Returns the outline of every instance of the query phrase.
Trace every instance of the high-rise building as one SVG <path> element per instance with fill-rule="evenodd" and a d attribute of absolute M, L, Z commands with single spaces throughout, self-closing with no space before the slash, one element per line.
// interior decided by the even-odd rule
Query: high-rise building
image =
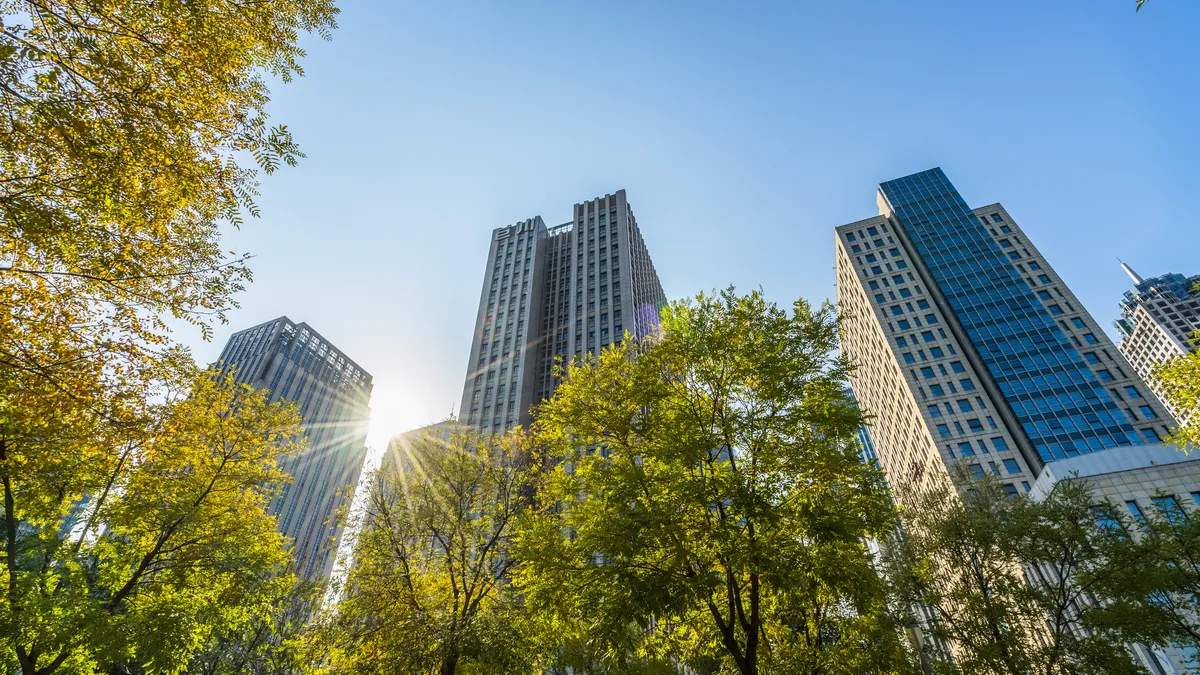
<path fill-rule="evenodd" d="M 1180 274 L 1170 273 L 1144 280 L 1123 262 L 1122 267 L 1134 282 L 1134 287 L 1126 291 L 1120 303 L 1122 315 L 1114 324 L 1121 336 L 1118 348 L 1135 370 L 1166 403 L 1165 398 L 1148 375 L 1155 365 L 1195 351 L 1198 345 L 1191 338 L 1200 326 L 1200 275 L 1188 278 Z M 1177 418 L 1181 417 L 1180 411 L 1171 409 Z"/>
<path fill-rule="evenodd" d="M 280 468 L 294 478 L 269 505 L 281 532 L 293 540 L 298 575 L 312 579 L 328 578 L 333 568 L 342 529 L 330 517 L 353 498 L 350 489 L 357 480 L 366 455 L 366 435 L 370 412 L 371 376 L 306 324 L 282 317 L 235 333 L 224 348 L 219 363 L 223 373 L 234 368 L 236 380 L 270 391 L 269 401 L 291 400 L 299 408 L 306 434 L 304 450 L 280 459 Z"/>
<path fill-rule="evenodd" d="M 458 419 L 475 429 L 499 432 L 531 421 L 531 407 L 550 396 L 558 382 L 554 376 L 554 361 L 596 352 L 620 339 L 627 331 L 640 340 L 654 330 L 665 296 L 624 190 L 575 205 L 571 221 L 548 229 L 540 216 L 493 230 Z"/>
<path fill-rule="evenodd" d="M 1003 477 L 1007 492 L 1028 492 L 1045 464 L 1107 449 L 1158 442 L 1176 423 L 1006 210 L 999 203 L 971 209 L 939 168 L 880 184 L 877 196 L 880 216 L 836 228 L 837 293 L 845 324 L 841 350 L 859 367 L 850 377 L 856 398 L 872 414 L 871 435 L 891 485 L 898 490 L 944 487 L 948 464 L 963 461 L 976 474 L 989 472 Z"/>

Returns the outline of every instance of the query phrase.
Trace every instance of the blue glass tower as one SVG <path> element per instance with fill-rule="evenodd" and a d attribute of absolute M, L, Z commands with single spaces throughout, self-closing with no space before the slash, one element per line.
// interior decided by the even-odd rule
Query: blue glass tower
<path fill-rule="evenodd" d="M 957 328 L 977 354 L 1040 458 L 1044 462 L 1118 446 L 1141 443 L 1138 434 L 1054 318 L 1014 266 L 1015 252 L 1006 252 L 955 189 L 940 167 L 883 183 L 879 188 L 895 220 L 957 321 Z"/>

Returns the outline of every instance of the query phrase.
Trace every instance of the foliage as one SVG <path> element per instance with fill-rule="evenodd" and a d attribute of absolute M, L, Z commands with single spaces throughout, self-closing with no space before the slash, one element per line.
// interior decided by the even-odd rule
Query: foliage
<path fill-rule="evenodd" d="M 1200 351 L 1196 351 L 1184 356 L 1180 356 L 1155 366 L 1151 373 L 1151 378 L 1165 395 L 1165 400 L 1177 413 L 1181 426 L 1174 431 L 1169 440 L 1185 452 L 1200 446 Z"/>
<path fill-rule="evenodd" d="M 860 462 L 854 433 L 864 418 L 844 389 L 845 367 L 835 356 L 837 325 L 829 305 L 816 310 L 799 300 L 790 315 L 754 292 L 740 297 L 731 289 L 667 307 L 661 334 L 641 344 L 627 340 L 596 357 L 569 365 L 553 399 L 539 409 L 539 437 L 548 455 L 563 458 L 541 486 L 539 510 L 523 520 L 516 550 L 522 564 L 516 574 L 534 612 L 557 626 L 556 633 L 591 645 L 608 672 L 623 672 L 633 664 L 669 661 L 747 674 L 777 672 L 896 672 L 906 666 L 898 631 L 888 622 L 881 579 L 875 573 L 863 539 L 883 534 L 894 520 L 879 471 Z"/>
<path fill-rule="evenodd" d="M 25 673 L 90 672 L 113 663 L 139 663 L 151 671 L 177 672 L 218 627 L 239 623 L 271 593 L 269 581 L 287 558 L 282 539 L 265 509 L 273 486 L 287 478 L 274 466 L 277 455 L 290 451 L 300 428 L 294 409 L 266 402 L 263 394 L 187 365 L 181 358 L 158 403 L 124 407 L 119 424 L 83 413 L 46 382 L 37 390 L 11 386 L 11 377 L 0 382 L 0 485 L 3 491 L 0 586 L 0 662 L 5 670 Z"/>
<path fill-rule="evenodd" d="M 1060 675 L 1094 673 L 1142 673 L 1122 644 L 1122 636 L 1101 613 L 1122 613 L 1120 606 L 1102 607 L 1096 600 L 1112 584 L 1120 570 L 1137 561 L 1108 525 L 1119 517 L 1109 504 L 1096 505 L 1086 482 L 1062 481 L 1043 502 L 1006 494 L 995 477 L 972 479 L 959 465 L 954 474 L 962 490 L 931 491 L 910 497 L 902 511 L 905 528 L 885 546 L 885 565 L 901 606 L 930 611 L 933 619 L 921 622 L 928 635 L 925 658 L 934 663 L 938 672 Z"/>
<path fill-rule="evenodd" d="M 268 604 L 258 609 L 248 621 L 222 629 L 204 649 L 193 657 L 188 671 L 189 675 L 299 675 L 305 672 L 312 658 L 306 639 L 305 629 L 319 607 L 324 589 L 323 584 L 310 580 L 297 580 L 288 573 L 275 585 L 278 595 Z"/>
<path fill-rule="evenodd" d="M 323 640 L 329 655 L 327 666 L 331 672 L 429 674 L 527 672 L 531 660 L 520 598 L 510 586 L 510 572 L 514 562 L 509 550 L 514 521 L 529 501 L 538 463 L 527 447 L 527 438 L 519 429 L 502 436 L 451 434 L 448 441 L 431 435 L 415 438 L 402 459 L 385 463 L 375 477 L 355 550 L 355 561 L 335 615 L 327 618 L 318 640 Z"/>
<path fill-rule="evenodd" d="M 1153 510 L 1145 511 L 1143 517 L 1136 519 L 1117 510 L 1112 522 L 1120 558 L 1098 593 L 1107 600 L 1104 610 L 1099 612 L 1097 621 L 1125 636 L 1126 641 L 1158 646 L 1175 646 L 1185 653 L 1200 654 L 1200 514 L 1186 512 L 1175 496 L 1161 494 L 1155 497 Z"/>
<path fill-rule="evenodd" d="M 248 152 L 267 173 L 301 156 L 285 126 L 267 126 L 268 75 L 286 80 L 301 72 L 299 34 L 310 30 L 327 37 L 337 11 L 330 0 L 147 2 L 52 0 L 1 0 L 0 9 L 0 102 L 6 113 L 0 121 L 0 260 L 5 261 L 0 280 L 64 298 L 104 303 L 121 332 L 145 340 L 161 340 L 165 326 L 160 315 L 169 314 L 195 322 L 207 333 L 210 317 L 223 318 L 233 295 L 249 277 L 243 258 L 228 258 L 218 242 L 221 222 L 240 224 L 243 210 L 255 215 L 255 170 L 239 165 L 239 158 Z"/>

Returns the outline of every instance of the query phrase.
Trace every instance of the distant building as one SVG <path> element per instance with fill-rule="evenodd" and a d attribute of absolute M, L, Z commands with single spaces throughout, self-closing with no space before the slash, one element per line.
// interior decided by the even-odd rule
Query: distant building
<path fill-rule="evenodd" d="M 1192 333 L 1200 329 L 1200 293 L 1197 289 L 1200 275 L 1189 277 L 1172 273 L 1144 280 L 1123 262 L 1122 267 L 1134 282 L 1134 287 L 1125 293 L 1120 303 L 1123 317 L 1113 323 L 1122 337 L 1118 347 L 1138 374 L 1165 403 L 1167 399 L 1148 376 L 1155 365 L 1195 351 L 1197 345 L 1192 339 Z M 1181 411 L 1171 410 L 1177 418 Z"/>
<path fill-rule="evenodd" d="M 658 324 L 659 311 L 667 300 L 623 189 L 615 193 L 575 205 L 571 221 L 548 229 L 540 216 L 493 230 L 491 238 L 458 421 L 478 430 L 499 432 L 531 422 L 531 407 L 551 396 L 558 382 L 552 373 L 556 357 L 565 360 L 595 352 L 618 341 L 627 330 L 638 339 L 647 336 Z"/>
<path fill-rule="evenodd" d="M 370 413 L 371 376 L 306 324 L 282 317 L 233 334 L 218 361 L 223 373 L 233 369 L 237 380 L 260 389 L 268 389 L 270 401 L 292 400 L 299 409 L 306 432 L 306 449 L 280 460 L 279 466 L 294 478 L 269 505 L 281 532 L 293 540 L 298 574 L 309 579 L 327 579 L 332 571 L 342 531 L 330 520 L 337 510 L 352 500 L 352 490 L 366 458 L 366 436 Z"/>

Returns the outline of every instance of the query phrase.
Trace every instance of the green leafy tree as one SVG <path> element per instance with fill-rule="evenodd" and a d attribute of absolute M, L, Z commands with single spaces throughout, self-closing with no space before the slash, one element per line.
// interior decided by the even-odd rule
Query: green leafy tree
<path fill-rule="evenodd" d="M 1193 509 L 1190 514 L 1173 495 L 1160 494 L 1154 498 L 1154 506 L 1140 518 L 1134 518 L 1113 507 L 1108 522 L 1118 549 L 1111 576 L 1105 578 L 1098 594 L 1106 599 L 1105 606 L 1098 613 L 1097 621 L 1123 635 L 1125 640 L 1160 647 L 1175 647 L 1185 654 L 1200 654 L 1200 514 Z"/>
<path fill-rule="evenodd" d="M 1152 369 L 1151 377 L 1165 396 L 1166 401 L 1177 413 L 1181 426 L 1174 431 L 1169 440 L 1185 452 L 1189 452 L 1194 448 L 1200 447 L 1200 350 L 1184 356 L 1178 357 L 1157 365 Z"/>
<path fill-rule="evenodd" d="M 515 519 L 527 505 L 538 465 L 524 434 L 517 429 L 501 437 L 454 432 L 448 441 L 430 434 L 415 438 L 399 461 L 387 461 L 375 476 L 355 549 L 354 564 L 335 615 L 327 618 L 318 638 L 329 657 L 324 665 L 332 672 L 419 674 L 490 673 L 526 673 L 535 657 L 525 629 L 524 609 L 509 580 L 514 562 L 509 550 Z"/>
<path fill-rule="evenodd" d="M 937 672 L 1054 675 L 1142 672 L 1123 643 L 1123 635 L 1102 617 L 1104 611 L 1121 612 L 1117 607 L 1103 608 L 1104 594 L 1125 567 L 1136 561 L 1109 526 L 1118 516 L 1109 504 L 1097 505 L 1085 481 L 1063 481 L 1041 502 L 1005 493 L 1000 482 L 991 476 L 973 479 L 958 465 L 953 472 L 961 488 L 909 495 L 902 510 L 904 526 L 885 546 L 885 566 L 901 606 L 930 612 L 931 618 L 923 622 L 928 637 L 925 656 Z"/>
<path fill-rule="evenodd" d="M 789 314 L 755 292 L 741 297 L 731 289 L 669 306 L 663 313 L 661 333 L 642 343 L 630 340 L 567 368 L 554 398 L 539 409 L 540 443 L 549 456 L 562 458 L 539 490 L 539 509 L 524 521 L 517 549 L 519 582 L 535 612 L 559 622 L 561 635 L 582 635 L 617 670 L 628 661 L 671 660 L 700 669 L 702 665 L 742 674 L 899 672 L 908 666 L 899 630 L 888 619 L 883 585 L 863 540 L 888 532 L 894 517 L 879 471 L 859 460 L 855 433 L 864 416 L 844 391 L 846 366 L 836 359 L 837 325 L 832 306 L 815 309 L 799 300 Z"/>
<path fill-rule="evenodd" d="M 311 30 L 327 37 L 337 11 L 330 0 L 155 2 L 48 0 L 2 0 L 0 12 L 0 159 L 0 283 L 21 286 L 26 295 L 48 294 L 58 302 L 100 302 L 109 310 L 105 317 L 129 337 L 127 349 L 163 339 L 162 314 L 191 320 L 207 333 L 211 317 L 223 318 L 233 295 L 249 277 L 242 258 L 229 258 L 218 242 L 221 223 L 240 224 L 244 211 L 255 215 L 256 172 L 240 159 L 248 153 L 266 173 L 301 156 L 285 126 L 269 126 L 265 107 L 269 97 L 267 76 L 288 80 L 300 71 L 299 33 Z"/>
<path fill-rule="evenodd" d="M 241 623 L 272 594 L 264 581 L 286 561 L 285 546 L 266 510 L 271 488 L 287 478 L 276 469 L 276 456 L 294 449 L 290 440 L 299 434 L 298 417 L 292 408 L 267 403 L 263 394 L 182 363 L 159 403 L 146 405 L 140 416 L 85 429 L 84 435 L 71 417 L 80 413 L 75 405 L 55 409 L 55 392 L 49 386 L 24 401 L 5 400 L 0 425 L 0 487 L 3 491 L 3 534 L 0 538 L 0 662 L 5 670 L 31 675 L 94 671 L 118 663 L 136 663 L 150 672 L 178 672 L 219 627 Z M 50 407 L 36 405 L 40 393 L 46 394 Z"/>
<path fill-rule="evenodd" d="M 205 648 L 193 657 L 187 672 L 191 675 L 299 675 L 308 671 L 308 665 L 313 659 L 306 629 L 319 610 L 325 585 L 312 580 L 297 580 L 291 573 L 274 580 L 273 588 L 278 592 L 269 604 L 256 608 L 248 620 L 222 629 Z"/>

